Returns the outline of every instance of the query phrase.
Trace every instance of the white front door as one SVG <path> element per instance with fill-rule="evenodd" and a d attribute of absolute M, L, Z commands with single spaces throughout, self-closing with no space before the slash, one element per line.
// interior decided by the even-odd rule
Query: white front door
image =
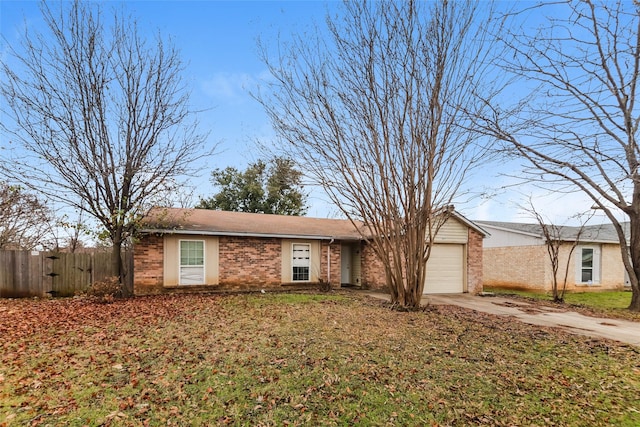
<path fill-rule="evenodd" d="M 351 247 L 347 245 L 341 245 L 341 284 L 352 284 L 352 277 L 351 273 L 352 263 L 352 258 Z"/>

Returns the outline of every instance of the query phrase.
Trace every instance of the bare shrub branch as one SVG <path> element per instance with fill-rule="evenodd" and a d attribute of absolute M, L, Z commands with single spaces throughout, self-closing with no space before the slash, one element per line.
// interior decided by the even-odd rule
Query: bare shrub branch
<path fill-rule="evenodd" d="M 328 37 L 302 35 L 273 55 L 263 48 L 263 57 L 274 79 L 266 92 L 256 96 L 265 108 L 285 146 L 286 155 L 298 162 L 313 184 L 321 187 L 348 219 L 364 221 L 367 226 L 364 236 L 384 265 L 393 302 L 406 306 L 419 306 L 423 290 L 427 262 L 436 233 L 448 216 L 450 206 L 456 199 L 471 169 L 479 164 L 486 152 L 470 128 L 465 111 L 486 108 L 477 94 L 484 93 L 480 78 L 488 51 L 486 27 L 490 13 L 475 2 L 345 2 L 341 16 L 327 16 Z"/>
<path fill-rule="evenodd" d="M 492 113 L 479 116 L 475 122 L 487 134 L 503 142 L 506 153 L 525 160 L 524 178 L 556 191 L 581 191 L 591 199 L 596 207 L 604 212 L 615 227 L 620 244 L 622 260 L 629 274 L 633 295 L 631 309 L 640 311 L 640 177 L 638 169 L 640 158 L 637 137 L 640 118 L 636 101 L 640 71 L 640 7 L 637 2 L 573 1 L 564 4 L 550 3 L 539 7 L 536 13 L 552 13 L 535 34 L 525 30 L 516 32 L 524 26 L 511 25 L 513 32 L 501 34 L 503 44 L 510 54 L 502 56 L 501 67 L 515 79 L 516 86 L 508 87 L 510 94 L 524 93 L 514 104 L 494 105 Z M 616 215 L 623 212 L 630 222 L 630 241 L 625 234 L 624 225 Z"/>
<path fill-rule="evenodd" d="M 0 86 L 7 112 L 14 122 L 5 127 L 16 139 L 16 148 L 4 153 L 2 173 L 9 179 L 91 215 L 105 228 L 113 245 L 114 274 L 121 277 L 120 247 L 133 231 L 137 221 L 154 202 L 179 189 L 181 183 L 175 179 L 193 173 L 196 162 L 211 151 L 203 150 L 204 136 L 199 134 L 189 106 L 188 94 L 180 76 L 183 66 L 175 48 L 159 36 L 149 43 L 138 31 L 135 20 L 116 11 L 112 20 L 105 19 L 99 5 L 76 1 L 65 9 L 64 3 L 57 12 L 43 2 L 41 8 L 48 32 L 44 34 L 32 34 L 25 30 L 22 46 L 12 48 L 10 58 L 1 65 L 6 77 Z"/>

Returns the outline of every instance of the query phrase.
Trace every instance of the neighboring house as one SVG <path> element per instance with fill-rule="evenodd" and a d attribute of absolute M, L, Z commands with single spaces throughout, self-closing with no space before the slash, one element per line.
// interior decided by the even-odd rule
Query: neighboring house
<path fill-rule="evenodd" d="M 542 228 L 539 224 L 484 221 L 475 221 L 490 233 L 490 237 L 484 240 L 483 282 L 485 287 L 547 291 L 552 290 L 552 269 Z M 561 244 L 558 273 L 558 286 L 562 287 L 566 269 L 568 264 L 567 291 L 578 291 L 623 289 L 628 283 L 618 239 L 615 230 L 611 224 L 585 226 L 579 236 L 580 227 L 563 226 L 559 227 Z M 577 239 L 577 245 L 569 258 L 569 253 Z M 628 224 L 625 225 L 628 238 Z"/>
<path fill-rule="evenodd" d="M 347 220 L 218 211 L 195 209 L 157 208 L 144 220 L 134 247 L 134 289 L 136 294 L 150 294 L 188 290 L 241 290 L 286 289 L 316 286 L 321 282 L 330 283 L 332 287 L 360 287 L 366 289 L 386 290 L 383 268 L 370 248 L 353 223 Z M 482 289 L 482 239 L 486 234 L 481 228 L 454 212 L 439 232 L 428 265 L 425 293 L 479 293 Z"/>

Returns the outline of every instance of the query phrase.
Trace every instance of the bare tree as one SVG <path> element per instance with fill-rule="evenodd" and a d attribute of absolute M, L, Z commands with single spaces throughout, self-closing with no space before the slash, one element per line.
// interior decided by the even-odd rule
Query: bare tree
<path fill-rule="evenodd" d="M 602 210 L 615 227 L 620 243 L 622 258 L 629 276 L 633 293 L 630 310 L 640 311 L 640 177 L 638 169 L 640 154 L 637 138 L 640 119 L 637 106 L 640 69 L 640 3 L 620 1 L 571 1 L 560 4 L 556 2 L 521 12 L 541 14 L 548 10 L 551 17 L 534 33 L 524 30 L 503 35 L 504 45 L 511 53 L 503 56 L 502 69 L 515 78 L 509 92 L 511 98 L 518 93 L 525 93 L 516 106 L 494 105 L 492 114 L 482 116 L 476 123 L 487 133 L 502 141 L 508 153 L 525 161 L 524 178 L 557 191 L 581 191 L 591 199 L 597 208 Z M 625 234 L 623 224 L 616 216 L 622 211 L 630 222 L 630 241 Z M 510 28 L 524 28 L 524 25 L 514 25 Z"/>
<path fill-rule="evenodd" d="M 56 227 L 58 232 L 56 235 L 56 245 L 58 248 L 62 247 L 70 253 L 74 253 L 85 247 L 85 244 L 81 237 L 87 237 L 93 234 L 90 227 L 87 224 L 84 211 L 79 211 L 75 219 L 71 220 L 68 214 L 63 214 L 56 222 Z M 64 237 L 60 237 L 60 232 L 64 233 Z"/>
<path fill-rule="evenodd" d="M 31 250 L 43 245 L 49 232 L 49 223 L 52 214 L 47 207 L 35 196 L 25 192 L 17 186 L 12 186 L 0 181 L 0 249 L 21 250 Z"/>
<path fill-rule="evenodd" d="M 552 271 L 552 297 L 554 302 L 564 303 L 564 296 L 566 292 L 567 281 L 571 264 L 571 257 L 579 243 L 585 228 L 587 222 L 593 217 L 593 213 L 589 214 L 585 220 L 582 220 L 580 226 L 574 227 L 566 227 L 557 225 L 550 221 L 545 221 L 544 217 L 535 207 L 532 200 L 529 198 L 529 206 L 522 208 L 533 216 L 541 229 Z M 561 262 L 561 248 L 569 246 L 562 278 L 561 287 L 558 275 Z"/>
<path fill-rule="evenodd" d="M 2 173 L 11 180 L 46 194 L 94 217 L 106 230 L 112 243 L 114 273 L 122 277 L 121 247 L 133 232 L 137 219 L 143 215 L 155 198 L 175 189 L 180 183 L 176 178 L 192 172 L 197 161 L 207 154 L 202 148 L 204 137 L 197 133 L 197 123 L 191 119 L 187 92 L 180 76 L 183 67 L 177 51 L 159 37 L 151 43 L 138 33 L 135 21 L 117 10 L 107 23 L 98 4 L 76 1 L 69 6 L 63 3 L 58 13 L 43 2 L 41 8 L 48 32 L 33 35 L 26 30 L 21 46 L 12 48 L 9 57 L 1 64 L 5 77 L 0 86 L 7 112 L 14 122 L 4 125 L 15 136 L 18 148 L 4 153 Z"/>
<path fill-rule="evenodd" d="M 450 204 L 455 200 L 470 170 L 478 164 L 483 151 L 468 128 L 463 108 L 484 107 L 478 104 L 477 95 L 482 89 L 479 82 L 487 50 L 485 26 L 489 12 L 474 2 L 358 2 L 344 2 L 342 17 L 327 17 L 328 38 L 306 34 L 283 46 L 275 58 L 263 48 L 263 58 L 275 80 L 257 97 L 268 113 L 278 134 L 285 142 L 286 155 L 298 163 L 314 185 L 321 186 L 348 219 L 364 221 L 363 236 L 383 263 L 392 301 L 406 307 L 419 307 L 426 275 L 426 265 L 436 233 L 450 213 Z"/>

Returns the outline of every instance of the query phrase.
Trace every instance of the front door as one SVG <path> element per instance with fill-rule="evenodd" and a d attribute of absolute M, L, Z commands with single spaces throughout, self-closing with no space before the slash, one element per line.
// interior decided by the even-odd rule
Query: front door
<path fill-rule="evenodd" d="M 349 285 L 352 284 L 352 255 L 351 246 L 347 245 L 341 245 L 341 284 L 345 284 Z"/>

